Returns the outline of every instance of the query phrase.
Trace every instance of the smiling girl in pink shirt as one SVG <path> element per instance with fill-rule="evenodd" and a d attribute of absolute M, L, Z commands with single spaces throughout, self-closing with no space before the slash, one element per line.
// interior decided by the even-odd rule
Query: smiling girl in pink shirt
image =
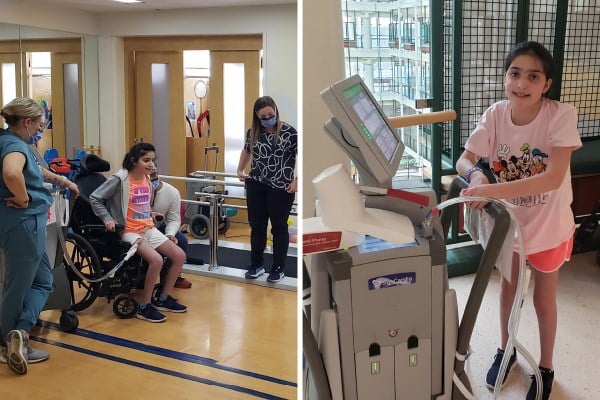
<path fill-rule="evenodd" d="M 554 71 L 552 55 L 540 44 L 535 42 L 524 42 L 517 45 L 506 57 L 504 67 L 504 87 L 507 100 L 497 102 L 486 110 L 465 144 L 465 150 L 457 162 L 456 169 L 469 183 L 469 188 L 463 190 L 462 195 L 488 197 L 503 200 L 515 215 L 523 235 L 524 249 L 527 259 L 533 268 L 535 280 L 534 303 L 539 325 L 541 354 L 539 365 L 543 383 L 543 399 L 549 399 L 553 380 L 553 353 L 557 323 L 556 292 L 559 268 L 570 259 L 575 224 L 571 209 L 572 195 L 570 172 L 571 153 L 582 145 L 577 128 L 577 112 L 572 106 L 548 98 Z M 512 282 L 502 279 L 500 303 L 501 344 L 486 378 L 487 387 L 494 387 L 508 338 L 508 321 L 516 290 L 516 278 Z M 476 163 L 483 157 L 488 157 L 497 183 L 491 184 Z M 533 379 L 526 400 L 534 400 L 536 392 L 536 383 Z M 516 252 L 513 258 L 513 277 L 518 275 L 518 256 Z M 515 366 L 516 353 L 512 353 L 508 372 Z M 481 209 L 485 204 L 474 202 L 467 205 Z"/>

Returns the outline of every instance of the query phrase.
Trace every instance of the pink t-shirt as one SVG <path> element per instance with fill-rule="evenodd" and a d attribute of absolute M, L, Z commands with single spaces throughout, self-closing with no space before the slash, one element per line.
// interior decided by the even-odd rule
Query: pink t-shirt
<path fill-rule="evenodd" d="M 151 196 L 151 192 L 150 185 L 147 179 L 137 181 L 130 178 L 129 191 L 129 202 L 127 211 L 125 232 L 141 233 L 154 226 L 154 224 L 151 213 L 151 206 L 150 202 Z"/>
<path fill-rule="evenodd" d="M 582 145 L 577 126 L 577 112 L 573 106 L 544 98 L 542 106 L 536 118 L 529 125 L 517 126 L 511 122 L 511 104 L 506 100 L 495 103 L 485 111 L 465 144 L 466 149 L 482 157 L 488 157 L 490 165 L 498 182 L 508 182 L 529 177 L 544 172 L 551 156 L 553 147 L 569 147 L 578 148 Z M 519 222 L 524 241 L 526 255 L 554 248 L 572 236 L 575 228 L 574 219 L 570 205 L 572 200 L 571 176 L 569 167 L 559 188 L 555 190 L 530 196 L 512 198 L 504 200 Z"/>

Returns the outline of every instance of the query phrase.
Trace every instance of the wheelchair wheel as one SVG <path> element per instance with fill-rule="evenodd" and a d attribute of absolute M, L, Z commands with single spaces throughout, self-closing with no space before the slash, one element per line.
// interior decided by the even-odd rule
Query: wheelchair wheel
<path fill-rule="evenodd" d="M 127 319 L 131 318 L 136 315 L 138 309 L 138 305 L 131 297 L 127 296 L 120 296 L 114 301 L 113 306 L 113 311 L 115 315 L 119 318 L 123 319 Z"/>
<path fill-rule="evenodd" d="M 68 332 L 69 333 L 74 331 L 78 326 L 79 322 L 77 314 L 71 310 L 63 311 L 62 310 L 60 318 L 59 323 L 64 332 Z"/>
<path fill-rule="evenodd" d="M 189 231 L 195 238 L 200 239 L 207 239 L 210 234 L 209 226 L 210 228 L 210 221 L 208 217 L 203 214 L 197 214 L 193 217 L 192 217 L 189 223 Z"/>
<path fill-rule="evenodd" d="M 69 232 L 66 239 L 67 249 L 70 253 L 64 255 L 64 262 L 68 277 L 71 283 L 71 289 L 72 311 L 79 311 L 84 310 L 92 304 L 98 296 L 100 286 L 100 282 L 91 283 L 78 276 L 72 269 L 66 257 L 69 257 L 75 267 L 85 278 L 92 279 L 96 279 L 100 277 L 102 273 L 102 268 L 96 252 L 89 242 L 83 237 L 75 233 Z"/>
<path fill-rule="evenodd" d="M 221 234 L 225 234 L 229 228 L 230 226 L 230 222 L 229 217 L 225 215 L 225 216 L 220 217 L 219 220 L 218 233 Z"/>

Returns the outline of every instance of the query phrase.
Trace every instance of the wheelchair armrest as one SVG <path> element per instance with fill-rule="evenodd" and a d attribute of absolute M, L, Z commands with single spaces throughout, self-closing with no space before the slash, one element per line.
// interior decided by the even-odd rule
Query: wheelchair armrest
<path fill-rule="evenodd" d="M 104 225 L 98 224 L 86 224 L 81 226 L 84 230 L 95 231 L 105 231 L 106 229 Z"/>
<path fill-rule="evenodd" d="M 87 230 L 95 232 L 107 232 L 105 225 L 101 224 L 86 224 L 81 226 L 82 230 Z M 115 232 L 117 233 L 121 233 L 125 230 L 125 226 L 120 224 L 115 224 Z"/>

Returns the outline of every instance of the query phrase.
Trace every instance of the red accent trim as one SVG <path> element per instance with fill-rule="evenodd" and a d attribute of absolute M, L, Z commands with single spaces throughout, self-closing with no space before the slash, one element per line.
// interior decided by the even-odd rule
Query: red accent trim
<path fill-rule="evenodd" d="M 389 196 L 398 198 L 412 202 L 425 206 L 429 206 L 429 197 L 427 196 L 412 192 L 399 189 L 387 189 L 387 195 Z"/>

